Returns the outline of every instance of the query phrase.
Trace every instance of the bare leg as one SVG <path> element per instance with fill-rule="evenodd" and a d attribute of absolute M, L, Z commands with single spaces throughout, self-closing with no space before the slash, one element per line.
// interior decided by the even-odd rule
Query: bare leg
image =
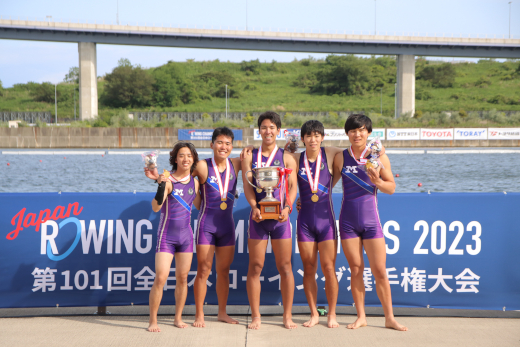
<path fill-rule="evenodd" d="M 197 273 L 194 285 L 194 296 L 196 309 L 195 320 L 192 325 L 195 327 L 205 327 L 203 307 L 207 291 L 207 285 L 206 283 L 210 273 L 213 261 L 215 250 L 215 246 L 211 245 L 196 245 L 197 255 L 197 263 L 198 261 Z"/>
<path fill-rule="evenodd" d="M 259 310 L 260 302 L 261 285 L 260 282 L 260 275 L 264 265 L 266 248 L 268 241 L 266 240 L 262 240 L 248 239 L 249 257 L 249 263 L 247 279 L 246 283 L 249 302 L 251 309 L 251 313 L 252 321 L 248 328 L 258 330 L 261 325 L 261 318 Z"/>
<path fill-rule="evenodd" d="M 342 244 L 351 272 L 351 290 L 357 313 L 357 319 L 354 323 L 346 325 L 348 329 L 356 329 L 367 325 L 364 305 L 365 295 L 365 288 L 363 280 L 364 263 L 363 256 L 363 246 L 361 238 L 342 239 Z"/>
<path fill-rule="evenodd" d="M 328 317 L 328 328 L 334 328 L 339 327 L 336 318 L 336 306 L 338 294 L 338 283 L 335 271 L 335 263 L 337 252 L 337 240 L 326 240 L 328 241 L 323 241 L 318 244 L 318 251 L 319 249 L 321 267 L 325 277 L 325 289 L 329 308 Z"/>
<path fill-rule="evenodd" d="M 408 328 L 398 323 L 394 318 L 392 305 L 391 290 L 386 271 L 386 247 L 384 238 L 379 238 L 375 239 L 363 240 L 363 242 L 369 261 L 372 273 L 376 281 L 376 286 L 377 294 L 381 302 L 385 316 L 385 327 L 401 331 L 407 331 Z"/>
<path fill-rule="evenodd" d="M 216 253 L 216 273 L 217 271 L 216 289 L 218 300 L 219 311 L 218 312 L 218 321 L 233 324 L 238 324 L 238 321 L 229 317 L 226 311 L 227 301 L 229 293 L 229 275 L 230 267 L 234 257 L 235 246 L 226 246 L 222 247 L 216 247 L 215 251 Z"/>
<path fill-rule="evenodd" d="M 157 322 L 157 315 L 163 293 L 163 289 L 169 275 L 170 271 L 171 264 L 173 259 L 173 254 L 168 253 L 164 252 L 160 252 L 155 254 L 155 269 L 156 275 L 153 286 L 150 291 L 149 298 L 149 309 L 150 313 L 149 322 L 149 327 L 146 329 L 151 332 L 160 332 Z"/>
<path fill-rule="evenodd" d="M 284 308 L 283 321 L 284 326 L 288 329 L 294 329 L 298 327 L 292 320 L 292 309 L 295 285 L 294 284 L 294 276 L 292 270 L 291 258 L 292 254 L 292 239 L 280 239 L 278 240 L 271 240 L 273 251 L 275 257 L 276 265 L 280 275 L 281 289 L 282 299 Z"/>
<path fill-rule="evenodd" d="M 303 284 L 305 293 L 311 313 L 311 317 L 307 322 L 303 323 L 303 326 L 308 327 L 312 327 L 319 323 L 319 314 L 317 310 L 317 289 L 318 291 L 315 275 L 317 270 L 318 246 L 317 242 L 298 242 L 298 245 L 304 269 Z"/>
<path fill-rule="evenodd" d="M 175 301 L 176 305 L 175 312 L 174 325 L 179 328 L 185 328 L 189 326 L 182 321 L 182 313 L 185 303 L 187 295 L 188 290 L 187 285 L 187 279 L 189 271 L 191 267 L 193 252 L 184 252 L 182 253 L 176 253 L 175 257 L 176 275 Z"/>

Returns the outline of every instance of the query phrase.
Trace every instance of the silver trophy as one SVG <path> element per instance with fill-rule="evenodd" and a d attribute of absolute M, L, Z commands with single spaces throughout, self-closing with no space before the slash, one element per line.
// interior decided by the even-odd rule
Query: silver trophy
<path fill-rule="evenodd" d="M 257 193 L 266 192 L 266 197 L 259 201 L 261 214 L 263 219 L 278 219 L 280 212 L 280 208 L 281 202 L 272 196 L 274 189 L 279 188 L 284 169 L 277 166 L 270 166 L 268 167 L 256 168 L 246 172 L 246 177 L 249 172 L 252 172 L 254 178 L 256 179 L 257 185 L 255 185 L 247 179 L 248 183 L 256 189 Z"/>

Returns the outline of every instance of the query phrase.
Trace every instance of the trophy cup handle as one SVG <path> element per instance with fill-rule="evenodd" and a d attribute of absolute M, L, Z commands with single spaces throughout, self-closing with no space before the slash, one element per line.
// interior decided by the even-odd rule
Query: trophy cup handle
<path fill-rule="evenodd" d="M 255 174 L 253 170 L 249 170 L 249 171 L 247 171 L 245 175 L 246 177 L 247 182 L 253 187 L 256 189 L 263 189 L 261 188 L 260 188 L 255 185 L 251 182 L 249 180 L 247 177 L 247 175 L 250 171 L 251 172 L 254 178 Z"/>

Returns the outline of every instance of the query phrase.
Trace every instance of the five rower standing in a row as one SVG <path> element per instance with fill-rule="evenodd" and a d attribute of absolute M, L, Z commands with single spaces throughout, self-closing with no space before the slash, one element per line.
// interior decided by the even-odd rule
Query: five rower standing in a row
<path fill-rule="evenodd" d="M 257 120 L 262 143 L 259 149 L 248 148 L 243 151 L 244 159 L 228 158 L 232 151 L 233 132 L 226 127 L 215 129 L 212 139 L 213 158 L 199 161 L 197 152 L 191 143 L 178 142 L 170 153 L 171 172 L 169 177 L 145 169 L 146 175 L 160 183 L 152 205 L 154 212 L 161 211 L 155 260 L 156 276 L 150 295 L 150 320 L 149 331 L 160 331 L 157 322 L 157 313 L 173 258 L 176 257 L 175 270 L 176 284 L 175 293 L 176 311 L 174 325 L 181 328 L 187 327 L 181 317 L 187 293 L 187 278 L 193 254 L 193 234 L 190 224 L 190 215 L 192 204 L 200 211 L 195 239 L 198 266 L 194 289 L 196 310 L 194 327 L 205 327 L 203 308 L 206 292 L 206 281 L 210 273 L 214 254 L 216 258 L 218 310 L 218 321 L 234 324 L 239 323 L 227 315 L 226 307 L 229 290 L 229 272 L 235 249 L 235 226 L 232 213 L 238 174 L 241 169 L 243 180 L 252 179 L 252 175 L 244 173 L 256 167 L 277 166 L 292 169 L 293 174 L 287 179 L 288 191 L 282 198 L 284 203 L 278 220 L 262 220 L 258 203 L 266 195 L 261 191 L 256 191 L 247 183 L 243 185 L 246 198 L 251 207 L 248 232 L 249 265 L 247 279 L 247 288 L 252 320 L 249 329 L 259 329 L 261 325 L 260 304 L 260 275 L 264 265 L 267 244 L 270 237 L 277 268 L 280 274 L 282 301 L 284 307 L 283 324 L 288 329 L 296 328 L 291 315 L 295 286 L 291 263 L 292 243 L 289 216 L 299 188 L 301 207 L 298 215 L 297 238 L 304 269 L 304 289 L 312 316 L 303 326 L 311 327 L 318 323 L 316 274 L 318 253 L 325 278 L 325 290 L 329 306 L 328 327 L 338 327 L 335 310 L 338 293 L 335 265 L 338 236 L 332 202 L 332 188 L 342 177 L 343 199 L 339 220 L 339 235 L 351 272 L 351 286 L 358 317 L 348 328 L 354 329 L 367 325 L 364 304 L 365 289 L 363 279 L 363 249 L 366 251 L 375 280 L 377 293 L 383 307 L 387 327 L 403 331 L 408 329 L 396 321 L 393 315 L 390 286 L 386 272 L 386 249 L 377 207 L 377 190 L 393 195 L 395 187 L 389 159 L 384 153 L 380 156 L 381 165 L 377 169 L 353 170 L 370 158 L 370 153 L 366 151 L 367 139 L 372 130 L 371 120 L 363 115 L 352 115 L 346 120 L 345 129 L 351 144 L 350 148 L 343 150 L 333 147 L 320 147 L 324 137 L 324 126 L 316 120 L 307 121 L 301 128 L 301 137 L 306 149 L 301 153 L 290 153 L 276 146 L 276 138 L 282 128 L 279 115 L 273 112 L 265 112 Z M 277 188 L 273 195 L 280 200 L 280 192 Z"/>

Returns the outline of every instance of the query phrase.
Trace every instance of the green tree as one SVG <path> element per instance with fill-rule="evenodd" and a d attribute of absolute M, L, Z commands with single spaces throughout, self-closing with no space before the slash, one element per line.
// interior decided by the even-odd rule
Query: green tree
<path fill-rule="evenodd" d="M 375 87 L 371 80 L 371 70 L 367 63 L 361 59 L 357 58 L 352 55 L 344 55 L 338 56 L 334 55 L 330 55 L 325 59 L 325 63 L 316 74 L 317 83 L 310 87 L 311 92 L 332 95 L 332 94 L 361 95 Z"/>
<path fill-rule="evenodd" d="M 430 66 L 425 66 L 418 74 L 418 78 L 430 82 L 433 87 L 440 88 L 448 88 L 453 87 L 455 80 L 456 72 L 452 64 L 444 63 L 445 64 Z"/>
<path fill-rule="evenodd" d="M 242 61 L 241 66 L 242 71 L 245 71 L 247 75 L 248 74 L 259 74 L 261 69 L 261 64 L 257 58 L 256 60 L 252 60 L 248 62 L 244 61 Z"/>
<path fill-rule="evenodd" d="M 127 59 L 119 59 L 119 65 L 113 71 L 105 76 L 105 80 L 104 93 L 101 99 L 102 103 L 108 106 L 119 108 L 138 107 L 146 107 L 151 105 L 154 90 L 153 86 L 155 81 L 153 76 L 139 66 L 132 66 Z"/>
<path fill-rule="evenodd" d="M 171 62 L 167 64 L 152 70 L 152 74 L 155 80 L 154 84 L 153 99 L 156 105 L 164 107 L 169 107 L 176 106 L 183 103 L 182 101 L 184 90 L 183 91 L 184 83 L 183 72 L 177 63 Z"/>
<path fill-rule="evenodd" d="M 33 98 L 36 101 L 50 103 L 55 103 L 55 85 L 48 82 L 44 82 L 31 89 L 30 94 Z M 56 94 L 58 101 L 62 101 L 60 99 L 62 95 L 60 89 L 56 89 Z"/>
<path fill-rule="evenodd" d="M 69 73 L 65 75 L 64 82 L 78 84 L 79 82 L 79 68 L 77 67 L 72 67 L 70 68 L 69 69 Z"/>

